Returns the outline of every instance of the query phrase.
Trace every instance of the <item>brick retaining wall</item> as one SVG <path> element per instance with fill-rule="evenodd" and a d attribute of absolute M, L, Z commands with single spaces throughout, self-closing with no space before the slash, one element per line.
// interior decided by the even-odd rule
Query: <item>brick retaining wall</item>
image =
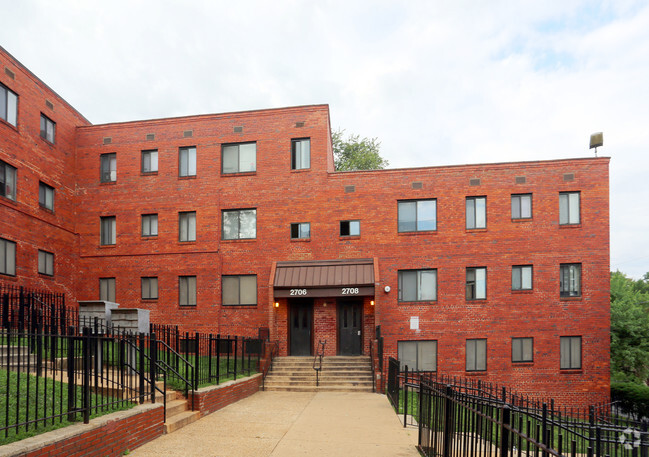
<path fill-rule="evenodd" d="M 210 414 L 222 408 L 247 397 L 259 391 L 263 378 L 262 374 L 257 374 L 250 377 L 237 381 L 230 381 L 217 386 L 211 386 L 200 389 L 194 393 L 194 402 L 195 409 L 201 412 L 201 417 Z"/>

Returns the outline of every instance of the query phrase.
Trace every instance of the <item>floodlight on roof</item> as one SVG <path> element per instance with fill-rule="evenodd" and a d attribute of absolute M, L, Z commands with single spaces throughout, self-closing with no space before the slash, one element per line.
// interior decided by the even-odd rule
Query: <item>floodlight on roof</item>
<path fill-rule="evenodd" d="M 590 139 L 590 149 L 595 149 L 595 156 L 597 156 L 597 147 L 599 147 L 603 146 L 603 132 L 599 132 L 591 134 Z"/>

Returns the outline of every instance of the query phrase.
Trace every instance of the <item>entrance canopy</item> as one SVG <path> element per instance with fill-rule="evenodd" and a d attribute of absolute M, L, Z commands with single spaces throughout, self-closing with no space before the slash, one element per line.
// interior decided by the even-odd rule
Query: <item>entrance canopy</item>
<path fill-rule="evenodd" d="M 374 295 L 375 271 L 373 259 L 345 259 L 339 260 L 288 262 L 277 262 L 274 280 L 274 297 L 325 297 L 370 296 Z"/>

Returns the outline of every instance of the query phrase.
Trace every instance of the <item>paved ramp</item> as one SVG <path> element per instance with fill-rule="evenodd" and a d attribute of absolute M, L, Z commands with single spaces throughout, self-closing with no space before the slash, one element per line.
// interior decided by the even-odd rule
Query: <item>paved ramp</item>
<path fill-rule="evenodd" d="M 230 457 L 253 456 L 292 457 L 294 456 L 326 457 L 417 457 L 417 429 L 412 428 L 404 429 L 385 396 L 373 393 L 322 392 L 318 393 L 274 392 L 259 392 L 254 395 L 207 416 L 171 434 L 163 436 L 133 451 L 130 455 L 137 457 L 182 456 L 207 456 Z"/>

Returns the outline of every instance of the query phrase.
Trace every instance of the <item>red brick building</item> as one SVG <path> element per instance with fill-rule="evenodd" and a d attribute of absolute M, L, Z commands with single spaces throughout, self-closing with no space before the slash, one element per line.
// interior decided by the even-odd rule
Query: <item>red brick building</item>
<path fill-rule="evenodd" d="M 518 390 L 588 404 L 609 398 L 609 200 L 608 157 L 351 172 L 334 171 L 328 106 L 321 105 L 93 125 L 0 47 L 0 274 L 0 279 L 66 293 L 68 303 L 99 298 L 150 310 L 152 322 L 177 324 L 183 329 L 225 334 L 256 335 L 261 327 L 270 329 L 271 338 L 280 341 L 281 354 L 312 354 L 318 341 L 327 339 L 327 354 L 365 354 L 379 324 L 384 338 L 386 355 L 397 355 L 412 368 L 485 379 L 509 385 Z"/>

